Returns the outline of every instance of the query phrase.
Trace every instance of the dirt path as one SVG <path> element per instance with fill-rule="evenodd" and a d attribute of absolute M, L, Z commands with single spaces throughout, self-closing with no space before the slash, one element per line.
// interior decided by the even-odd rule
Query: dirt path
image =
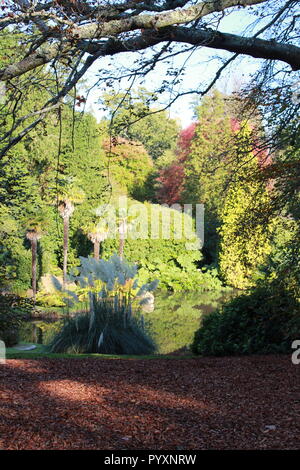
<path fill-rule="evenodd" d="M 239 358 L 216 358 L 136 360 L 65 359 L 9 360 L 6 365 L 0 365 L 0 449 L 164 449 L 300 449 L 300 367 L 292 364 L 289 356 L 259 356 Z"/>

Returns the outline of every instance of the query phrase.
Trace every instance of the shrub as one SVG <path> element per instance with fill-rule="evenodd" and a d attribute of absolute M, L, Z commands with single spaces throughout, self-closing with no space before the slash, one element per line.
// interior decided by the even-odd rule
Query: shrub
<path fill-rule="evenodd" d="M 181 256 L 179 256 L 177 260 L 178 266 L 173 263 L 161 263 L 159 259 L 155 258 L 151 262 L 141 261 L 141 268 L 139 271 L 139 275 L 143 282 L 150 282 L 154 279 L 159 279 L 159 286 L 161 290 L 167 290 L 175 292 L 184 291 L 196 291 L 198 292 L 213 291 L 219 292 L 231 289 L 225 287 L 220 279 L 216 268 L 204 267 L 201 269 L 197 269 L 194 264 L 187 266 L 181 262 Z M 190 262 L 192 262 L 192 256 L 189 254 Z"/>
<path fill-rule="evenodd" d="M 283 289 L 271 285 L 257 288 L 251 292 L 235 298 L 217 310 L 203 318 L 201 327 L 195 334 L 192 349 L 195 354 L 220 356 L 228 355 L 283 353 L 289 353 L 291 349 L 291 344 L 294 339 L 300 339 L 300 305 L 296 298 Z"/>
<path fill-rule="evenodd" d="M 144 282 L 150 282 L 155 279 L 159 280 L 160 289 L 173 291 L 192 290 L 202 291 L 207 290 L 222 290 L 222 283 L 217 276 L 216 270 L 212 269 L 205 272 L 196 267 L 202 259 L 200 248 L 200 241 L 197 237 L 192 219 L 189 214 L 184 214 L 175 209 L 148 203 L 143 204 L 128 200 L 129 214 L 137 214 L 136 230 L 128 234 L 124 249 L 124 256 L 131 261 L 137 263 L 139 270 L 139 275 Z M 105 259 L 118 250 L 119 240 L 117 235 L 115 238 L 107 238 L 103 243 L 103 255 Z M 165 228 L 170 220 L 170 232 Z M 136 237 L 136 231 L 142 234 L 140 239 Z M 155 235 L 151 232 L 155 230 Z"/>
<path fill-rule="evenodd" d="M 14 345 L 18 343 L 19 335 L 19 329 L 21 324 L 25 319 L 30 317 L 33 309 L 33 305 L 31 300 L 26 299 L 22 298 L 12 295 L 0 295 L 0 339 L 5 342 L 6 346 L 9 347 Z"/>
<path fill-rule="evenodd" d="M 51 293 L 44 291 L 46 290 L 42 290 L 37 293 L 36 297 L 36 301 L 37 305 L 39 305 L 43 307 L 64 307 L 66 303 L 62 300 L 62 296 L 60 294 L 56 293 Z"/>
<path fill-rule="evenodd" d="M 30 286 L 31 272 L 31 253 L 23 247 L 22 242 L 17 236 L 13 241 L 9 240 L 1 240 L 0 249 L 0 259 L 1 263 L 0 274 L 0 286 L 7 290 L 16 294 L 25 293 Z"/>

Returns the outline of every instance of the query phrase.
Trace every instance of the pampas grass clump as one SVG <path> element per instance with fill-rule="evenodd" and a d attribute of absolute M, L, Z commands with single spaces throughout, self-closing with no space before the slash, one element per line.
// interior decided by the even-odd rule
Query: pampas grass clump
<path fill-rule="evenodd" d="M 137 355 L 146 355 L 154 353 L 156 348 L 153 341 L 146 331 L 144 326 L 143 317 L 132 316 L 130 306 L 123 304 L 116 306 L 116 298 L 113 302 L 108 300 L 99 302 L 95 302 L 93 311 L 88 313 L 79 315 L 75 317 L 67 319 L 65 324 L 61 331 L 55 336 L 49 346 L 51 352 L 56 353 L 91 353 L 114 354 Z"/>

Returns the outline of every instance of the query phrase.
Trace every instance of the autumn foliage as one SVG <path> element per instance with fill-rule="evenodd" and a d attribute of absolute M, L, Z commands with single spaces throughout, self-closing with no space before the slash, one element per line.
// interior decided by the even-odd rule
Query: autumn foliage
<path fill-rule="evenodd" d="M 160 203 L 171 204 L 178 203 L 181 199 L 182 192 L 184 188 L 185 178 L 184 163 L 189 153 L 192 140 L 195 135 L 195 131 L 197 124 L 194 122 L 180 132 L 177 147 L 177 159 L 167 167 L 162 169 L 157 180 L 159 184 L 159 188 L 157 192 L 157 198 Z"/>

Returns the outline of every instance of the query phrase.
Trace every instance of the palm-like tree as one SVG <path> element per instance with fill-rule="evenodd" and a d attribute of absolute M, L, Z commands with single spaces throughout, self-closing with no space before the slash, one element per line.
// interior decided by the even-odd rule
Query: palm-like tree
<path fill-rule="evenodd" d="M 119 209 L 119 211 L 117 219 L 117 224 L 119 235 L 119 256 L 121 260 L 123 259 L 125 243 L 126 236 L 129 230 L 131 230 L 134 226 L 136 217 L 134 216 L 129 216 L 127 215 L 127 211 L 122 209 Z"/>
<path fill-rule="evenodd" d="M 107 224 L 102 220 L 101 220 L 97 222 L 91 222 L 88 224 L 82 227 L 83 232 L 84 232 L 94 245 L 94 258 L 99 261 L 100 253 L 100 244 L 107 238 L 109 231 Z"/>
<path fill-rule="evenodd" d="M 26 238 L 30 241 L 31 245 L 32 260 L 31 267 L 31 274 L 32 284 L 33 300 L 35 305 L 36 300 L 37 284 L 37 252 L 38 240 L 43 236 L 44 232 L 43 228 L 45 220 L 42 216 L 36 216 L 27 221 L 27 225 Z"/>
<path fill-rule="evenodd" d="M 56 202 L 58 210 L 63 220 L 63 226 L 64 230 L 63 239 L 63 287 L 65 287 L 67 280 L 67 265 L 68 257 L 69 235 L 69 229 L 70 219 L 75 209 L 75 204 L 81 204 L 84 200 L 85 196 L 84 192 L 80 187 L 78 183 L 75 178 L 70 176 L 68 177 L 64 177 L 59 180 L 58 189 L 56 196 Z"/>

